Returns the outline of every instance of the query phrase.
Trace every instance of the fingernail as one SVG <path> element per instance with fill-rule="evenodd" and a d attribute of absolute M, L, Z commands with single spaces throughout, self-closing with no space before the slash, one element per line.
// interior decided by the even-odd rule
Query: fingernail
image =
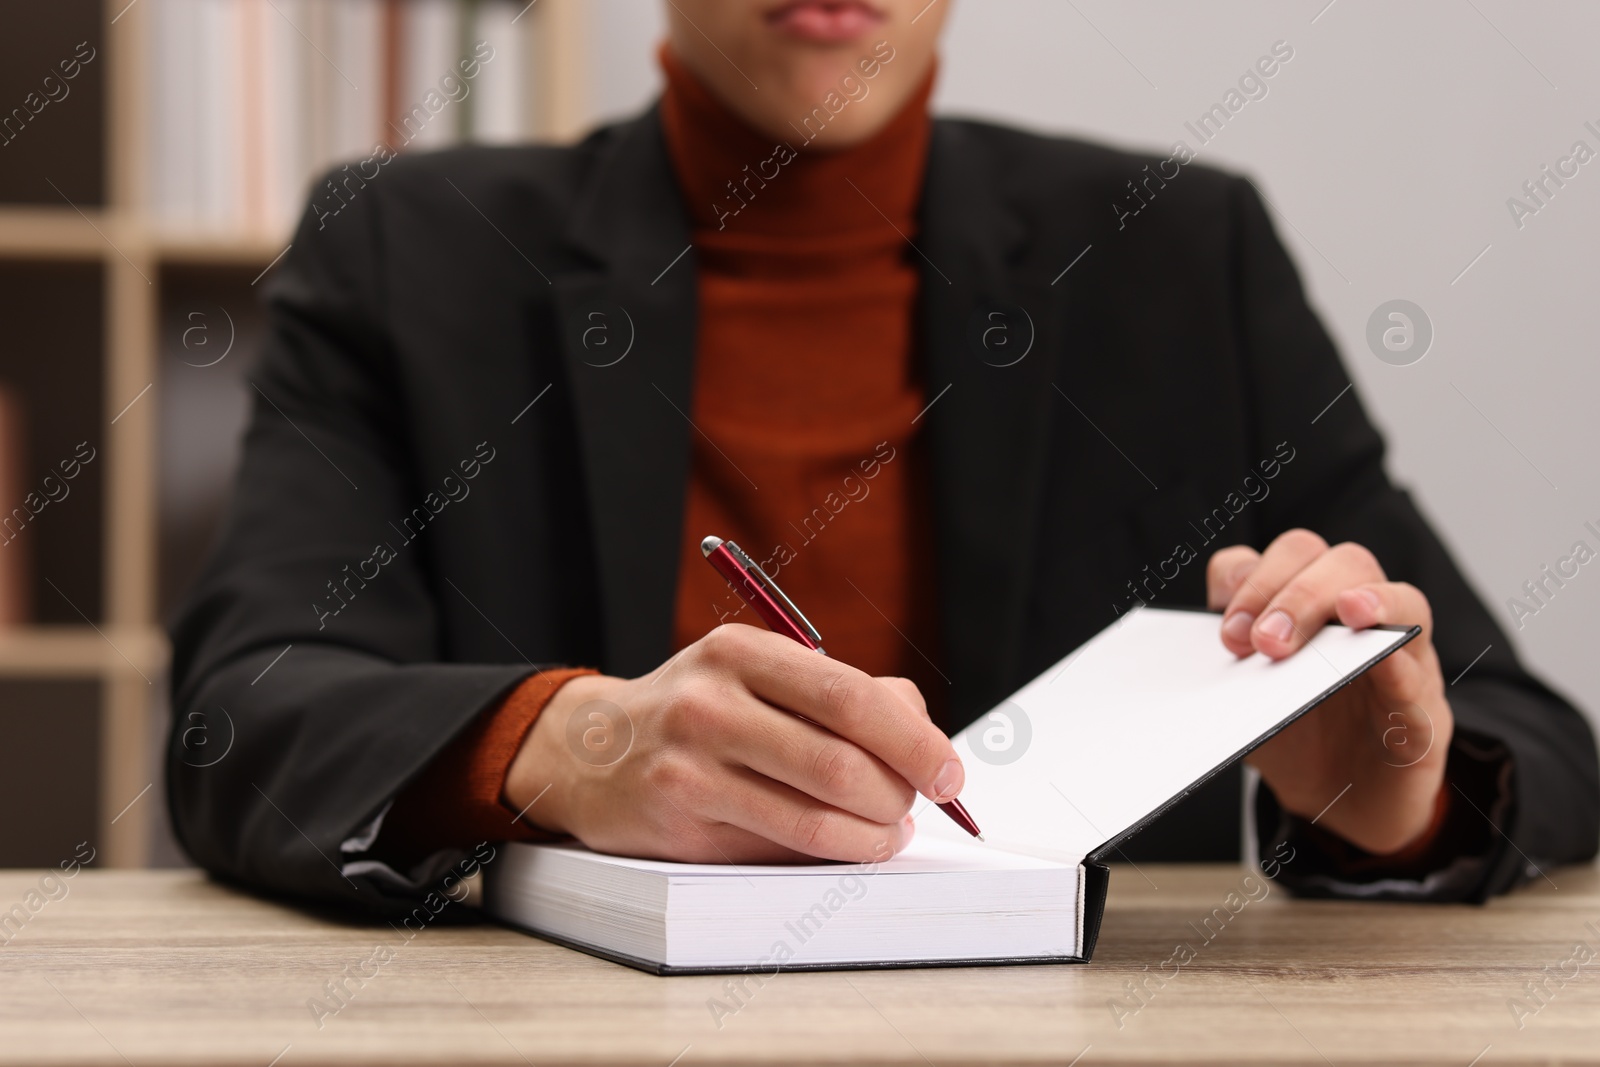
<path fill-rule="evenodd" d="M 1225 619 L 1222 628 L 1222 633 L 1225 638 L 1235 643 L 1248 643 L 1250 630 L 1256 618 L 1252 613 L 1245 611 L 1240 611 Z"/>
<path fill-rule="evenodd" d="M 964 769 L 959 759 L 950 759 L 943 766 L 934 781 L 934 800 L 940 804 L 956 797 L 964 783 Z"/>
<path fill-rule="evenodd" d="M 1381 602 L 1376 593 L 1368 589 L 1355 590 L 1360 599 L 1368 608 L 1374 620 L 1380 618 Z"/>
<path fill-rule="evenodd" d="M 1260 623 L 1259 630 L 1262 635 L 1280 642 L 1287 642 L 1291 637 L 1294 631 L 1293 621 L 1285 611 L 1277 609 L 1267 615 Z"/>

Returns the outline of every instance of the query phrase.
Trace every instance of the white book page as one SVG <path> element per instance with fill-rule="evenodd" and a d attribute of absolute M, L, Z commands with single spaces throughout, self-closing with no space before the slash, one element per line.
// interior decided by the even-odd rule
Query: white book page
<path fill-rule="evenodd" d="M 1239 661 L 1221 644 L 1219 615 L 1147 608 L 1134 611 L 1043 673 L 954 738 L 967 773 L 961 799 L 990 843 L 1074 862 L 1136 824 L 1389 649 L 1403 643 L 1406 634 L 1390 630 L 1353 631 L 1338 625 L 1326 627 L 1301 652 L 1276 663 L 1259 654 Z M 947 817 L 930 805 L 918 815 L 919 838 L 965 836 Z"/>

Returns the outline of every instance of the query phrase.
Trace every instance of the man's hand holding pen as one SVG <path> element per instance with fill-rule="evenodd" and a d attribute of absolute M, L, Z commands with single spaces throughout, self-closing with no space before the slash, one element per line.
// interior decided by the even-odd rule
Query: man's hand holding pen
<path fill-rule="evenodd" d="M 597 851 L 690 862 L 765 863 L 817 858 L 862 862 L 880 861 L 902 850 L 914 834 L 910 814 L 918 793 L 936 802 L 952 800 L 964 783 L 964 770 L 949 739 L 930 721 L 918 688 L 903 678 L 875 678 L 780 635 L 740 623 L 720 626 L 647 675 L 632 680 L 598 675 L 573 678 L 560 688 L 531 729 L 510 770 L 503 795 L 516 810 L 539 798 L 523 818 L 548 830 L 570 834 Z M 623 710 L 632 726 L 632 743 L 626 757 L 601 767 L 577 758 L 567 744 L 569 717 L 588 714 L 585 706 Z"/>

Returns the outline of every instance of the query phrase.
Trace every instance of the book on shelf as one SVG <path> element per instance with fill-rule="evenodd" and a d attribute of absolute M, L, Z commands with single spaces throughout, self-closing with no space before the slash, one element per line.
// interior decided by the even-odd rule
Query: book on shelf
<path fill-rule="evenodd" d="M 144 0 L 151 132 L 145 208 L 158 225 L 169 230 L 284 237 L 304 209 L 314 180 L 333 165 L 346 164 L 370 179 L 394 153 L 472 142 L 505 143 L 530 137 L 534 123 L 531 37 L 536 13 L 519 0 Z"/>
<path fill-rule="evenodd" d="M 44 507 L 30 500 L 26 479 L 29 467 L 24 407 L 19 392 L 0 382 L 0 501 L 6 510 L 0 517 L 0 630 L 25 624 L 31 617 L 30 552 L 32 539 L 21 536 L 31 519 L 34 508 Z"/>
<path fill-rule="evenodd" d="M 1417 627 L 1379 627 L 1359 632 L 1330 624 L 1296 655 L 1275 663 L 1258 654 L 1238 660 L 1221 645 L 1217 614 L 1143 607 L 1130 613 L 1048 669 L 953 738 L 967 770 L 962 800 L 985 831 L 985 842 L 969 838 L 935 807 L 923 806 L 910 847 L 879 862 L 795 865 L 689 864 L 601 855 L 574 844 L 512 844 L 484 869 L 483 907 L 491 916 L 550 940 L 658 974 L 1004 963 L 1087 962 L 1094 951 L 1113 861 L 1122 842 L 1209 778 L 1262 743 L 1420 632 Z"/>

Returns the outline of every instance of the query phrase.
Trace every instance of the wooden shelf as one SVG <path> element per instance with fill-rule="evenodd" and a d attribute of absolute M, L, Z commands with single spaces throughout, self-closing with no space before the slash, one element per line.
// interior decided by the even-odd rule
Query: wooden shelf
<path fill-rule="evenodd" d="M 288 235 L 152 229 L 137 218 L 98 208 L 0 207 L 0 258 L 12 259 L 81 260 L 123 259 L 141 263 L 209 264 L 265 267 L 281 253 L 289 242 Z"/>
<path fill-rule="evenodd" d="M 96 207 L 80 212 L 65 205 L 61 207 L 0 207 L 0 256 L 12 259 L 92 260 L 101 258 L 108 250 L 106 237 L 94 227 L 99 226 L 102 232 L 109 224 L 104 212 Z"/>
<path fill-rule="evenodd" d="M 155 586 L 160 425 L 160 310 L 173 290 L 162 291 L 161 272 L 164 267 L 228 267 L 261 272 L 279 259 L 291 240 L 291 233 L 183 230 L 161 223 L 146 210 L 153 137 L 148 7 L 116 0 L 101 3 L 102 38 L 96 42 L 105 64 L 104 113 L 105 203 L 0 204 L 0 261 L 97 264 L 104 271 L 101 391 L 105 397 L 104 606 L 96 626 L 30 626 L 0 631 L 0 679 L 98 680 L 101 684 L 101 861 L 112 866 L 140 866 L 149 858 L 148 820 L 123 816 L 127 799 L 147 787 L 151 770 L 150 736 L 166 695 L 157 686 L 170 658 L 167 640 L 159 625 Z M 530 138 L 573 140 L 584 121 L 583 6 L 576 0 L 540 0 L 517 25 L 529 47 Z"/>
<path fill-rule="evenodd" d="M 283 253 L 289 242 L 288 234 L 278 238 L 261 235 L 234 235 L 201 233 L 187 234 L 166 233 L 147 238 L 147 245 L 153 258 L 164 264 L 184 264 L 265 267 Z"/>
<path fill-rule="evenodd" d="M 0 678 L 100 677 L 128 675 L 153 682 L 164 669 L 168 654 L 166 637 L 160 629 L 152 626 L 103 626 L 98 630 L 89 626 L 27 626 L 0 630 Z"/>

